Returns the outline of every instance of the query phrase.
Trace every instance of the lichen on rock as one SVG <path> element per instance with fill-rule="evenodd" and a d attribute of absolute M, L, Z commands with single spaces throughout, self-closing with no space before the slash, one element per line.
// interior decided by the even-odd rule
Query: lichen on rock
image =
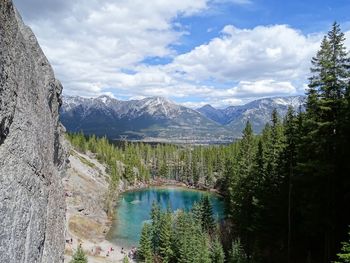
<path fill-rule="evenodd" d="M 32 31 L 23 22 L 11 0 L 1 0 L 0 5 L 0 262 L 13 263 L 28 262 L 63 262 L 64 236 L 65 202 L 62 181 L 65 171 L 67 153 L 63 135 L 64 129 L 59 120 L 59 111 L 61 100 L 62 85 L 56 80 L 51 66 L 41 49 Z"/>

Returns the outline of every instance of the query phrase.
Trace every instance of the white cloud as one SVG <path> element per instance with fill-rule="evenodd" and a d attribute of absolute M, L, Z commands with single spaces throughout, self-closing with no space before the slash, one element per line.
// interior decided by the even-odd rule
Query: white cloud
<path fill-rule="evenodd" d="M 243 5 L 251 4 L 254 2 L 250 0 L 212 0 L 213 3 L 230 3 L 234 4 Z"/>
<path fill-rule="evenodd" d="M 345 36 L 346 40 L 345 41 L 345 45 L 348 49 L 349 53 L 350 51 L 350 31 L 346 31 L 348 32 L 345 32 Z"/>
<path fill-rule="evenodd" d="M 260 97 L 275 95 L 291 95 L 296 93 L 296 89 L 289 81 L 278 82 L 271 79 L 269 80 L 261 80 L 253 82 L 247 81 L 241 81 L 237 87 L 233 89 L 233 93 L 238 97 L 257 97 L 262 96 Z"/>
<path fill-rule="evenodd" d="M 239 29 L 232 26 L 226 26 L 223 30 L 223 35 L 212 40 L 207 44 L 199 46 L 190 52 L 176 57 L 173 65 L 174 69 L 178 69 L 184 72 L 184 76 L 190 79 L 204 79 L 209 77 L 224 81 L 232 81 L 268 79 L 283 80 L 295 80 L 304 77 L 308 70 L 311 58 L 315 53 L 318 48 L 321 35 L 310 35 L 306 36 L 296 30 L 284 25 L 277 25 L 273 26 L 260 26 L 253 29 Z"/>
<path fill-rule="evenodd" d="M 23 9 L 24 17 L 35 32 L 44 51 L 53 65 L 57 76 L 63 81 L 66 93 L 76 93 L 80 91 L 87 94 L 101 94 L 104 88 L 113 87 L 118 83 L 121 70 L 125 68 L 133 68 L 146 57 L 153 56 L 163 57 L 176 55 L 173 50 L 168 46 L 178 41 L 182 34 L 187 32 L 181 32 L 177 25 L 175 30 L 171 21 L 180 15 L 188 16 L 207 8 L 207 0 L 198 0 L 188 1 L 184 0 L 168 1 L 151 0 L 146 2 L 139 0 L 132 1 L 122 0 L 118 1 L 108 0 L 101 1 L 93 0 L 81 0 L 73 1 L 69 0 L 55 1 L 32 0 L 29 5 L 26 0 L 16 0 L 19 7 Z M 149 81 L 147 75 L 143 73 L 144 81 Z M 43 10 L 40 17 L 36 10 Z M 53 16 L 54 8 L 57 8 L 57 14 Z M 38 7 L 35 11 L 30 5 Z"/>
<path fill-rule="evenodd" d="M 309 74 L 310 60 L 318 49 L 323 33 L 307 35 L 286 25 L 259 26 L 251 29 L 242 29 L 229 25 L 225 26 L 220 35 L 184 54 L 177 54 L 170 46 L 180 42 L 182 34 L 188 34 L 184 25 L 172 22 L 179 16 L 190 16 L 208 9 L 211 4 L 228 3 L 241 5 L 252 4 L 251 0 L 183 0 L 171 1 L 149 0 L 146 5 L 144 1 L 110 0 L 54 0 L 50 1 L 38 0 L 15 0 L 24 13 L 24 17 L 35 32 L 58 77 L 64 85 L 64 93 L 71 95 L 94 96 L 113 93 L 117 97 L 125 97 L 142 98 L 148 96 L 162 96 L 182 99 L 184 105 L 195 107 L 210 103 L 216 106 L 237 105 L 260 97 L 295 94 L 303 91 Z M 141 63 L 146 57 L 173 57 L 174 61 L 166 65 L 145 65 Z M 348 31 L 346 44 L 350 48 L 350 31 Z"/>

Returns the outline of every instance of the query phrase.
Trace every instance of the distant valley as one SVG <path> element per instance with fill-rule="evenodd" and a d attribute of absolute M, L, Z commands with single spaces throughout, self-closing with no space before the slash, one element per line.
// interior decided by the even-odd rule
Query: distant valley
<path fill-rule="evenodd" d="M 251 122 L 255 133 L 260 133 L 266 123 L 270 120 L 271 112 L 275 107 L 281 116 L 285 115 L 290 104 L 296 110 L 304 106 L 304 97 L 300 96 L 268 98 L 257 100 L 241 106 L 231 106 L 225 109 L 217 109 L 209 105 L 203 107 L 196 110 L 182 106 L 162 97 L 152 97 L 139 100 L 122 101 L 104 95 L 96 98 L 71 97 L 67 96 L 63 98 L 63 103 L 60 114 L 62 122 L 70 133 L 82 131 L 86 134 L 95 134 L 99 136 L 106 136 L 113 140 L 123 139 L 149 141 L 202 144 L 219 143 L 226 143 L 240 137 L 247 120 Z"/>

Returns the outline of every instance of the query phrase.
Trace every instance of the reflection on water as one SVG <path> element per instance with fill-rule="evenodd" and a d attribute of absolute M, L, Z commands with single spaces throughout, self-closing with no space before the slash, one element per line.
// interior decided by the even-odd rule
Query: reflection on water
<path fill-rule="evenodd" d="M 224 205 L 222 200 L 217 195 L 200 191 L 190 190 L 182 188 L 171 187 L 167 188 L 149 188 L 137 191 L 129 192 L 122 194 L 119 198 L 114 222 L 108 236 L 110 241 L 125 247 L 137 246 L 139 239 L 143 223 L 149 221 L 149 214 L 154 201 L 158 202 L 164 210 L 169 205 L 172 211 L 182 209 L 187 211 L 191 209 L 194 203 L 199 201 L 203 195 L 209 194 L 213 208 L 214 216 L 218 219 L 222 219 L 224 216 Z"/>

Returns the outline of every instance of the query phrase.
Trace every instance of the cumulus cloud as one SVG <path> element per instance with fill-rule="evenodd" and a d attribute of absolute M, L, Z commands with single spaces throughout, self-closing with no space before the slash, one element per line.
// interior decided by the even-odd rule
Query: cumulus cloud
<path fill-rule="evenodd" d="M 147 57 L 156 56 L 160 57 L 176 55 L 169 46 L 177 41 L 184 32 L 174 28 L 172 21 L 179 15 L 188 16 L 207 8 L 207 0 L 201 0 L 185 1 L 187 0 L 165 1 L 151 0 L 146 2 L 139 0 L 131 1 L 123 0 L 119 1 L 107 0 L 102 1 L 92 0 L 81 0 L 73 1 L 69 0 L 51 1 L 35 0 L 31 1 L 23 0 L 16 0 L 16 4 L 22 12 L 27 23 L 31 26 L 38 37 L 40 43 L 56 71 L 57 76 L 62 80 L 67 92 L 76 92 L 80 91 L 87 94 L 99 94 L 106 88 L 115 86 L 122 69 L 134 67 Z M 43 10 L 40 14 L 36 10 Z"/>
<path fill-rule="evenodd" d="M 212 0 L 213 3 L 231 3 L 233 4 L 244 5 L 250 4 L 254 3 L 250 0 Z"/>
<path fill-rule="evenodd" d="M 202 93 L 197 93 L 197 96 L 202 100 L 199 102 L 193 102 L 189 101 L 182 104 L 193 108 L 197 108 L 202 106 L 206 104 L 210 104 L 213 106 L 221 108 L 230 105 L 240 105 L 248 102 L 255 99 L 265 97 L 278 96 L 282 96 L 295 95 L 297 92 L 296 88 L 289 82 L 279 82 L 272 80 L 261 80 L 257 81 L 241 81 L 235 86 L 231 88 L 223 89 L 218 89 L 214 87 L 207 87 L 202 89 Z"/>
<path fill-rule="evenodd" d="M 299 31 L 286 25 L 257 26 L 251 29 L 244 29 L 229 25 L 224 27 L 220 35 L 184 54 L 177 54 L 172 46 L 181 42 L 181 36 L 188 33 L 185 25 L 173 22 L 176 18 L 201 13 L 213 4 L 228 3 L 239 5 L 254 4 L 249 0 L 186 0 L 168 1 L 150 0 L 146 2 L 139 0 L 132 1 L 122 0 L 49 0 L 15 0 L 26 22 L 32 27 L 55 70 L 57 76 L 65 86 L 64 93 L 71 95 L 96 96 L 103 94 L 113 94 L 117 97 L 141 98 L 147 96 L 163 96 L 181 100 L 187 106 L 195 107 L 210 103 L 219 107 L 239 104 L 261 97 L 296 94 L 303 91 L 309 72 L 310 60 L 317 50 L 323 34 L 306 35 Z M 143 62 L 148 57 L 170 58 L 171 62 L 164 65 L 149 65 Z M 350 30 L 346 34 L 348 47 L 350 47 Z"/>
<path fill-rule="evenodd" d="M 185 76 L 191 79 L 212 77 L 219 80 L 226 81 L 234 80 L 238 81 L 243 80 L 275 79 L 282 80 L 292 80 L 304 77 L 310 65 L 309 61 L 318 48 L 321 35 L 304 35 L 300 32 L 285 25 L 263 26 L 259 26 L 253 29 L 239 29 L 229 24 L 222 31 L 223 35 L 210 41 L 209 43 L 197 47 L 189 53 L 176 57 L 173 66 L 183 71 Z"/>

